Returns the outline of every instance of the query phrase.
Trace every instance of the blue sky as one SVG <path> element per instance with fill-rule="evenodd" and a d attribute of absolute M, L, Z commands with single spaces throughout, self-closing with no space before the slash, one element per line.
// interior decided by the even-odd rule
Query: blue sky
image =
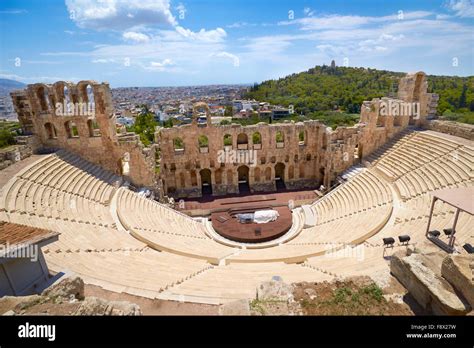
<path fill-rule="evenodd" d="M 358 66 L 409 72 L 421 70 L 430 74 L 467 76 L 474 75 L 474 0 L 404 1 L 378 1 L 220 0 L 36 0 L 24 1 L 2 0 L 0 4 L 0 77 L 15 79 L 26 83 L 89 79 L 110 82 L 113 87 L 126 86 L 169 86 L 237 83 L 251 83 L 284 76 L 335 60 L 338 65 Z"/>

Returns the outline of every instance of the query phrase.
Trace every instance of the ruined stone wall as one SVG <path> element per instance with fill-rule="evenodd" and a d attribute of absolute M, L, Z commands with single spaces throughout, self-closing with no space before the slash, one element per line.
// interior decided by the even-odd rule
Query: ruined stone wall
<path fill-rule="evenodd" d="M 418 72 L 413 74 L 408 74 L 400 80 L 398 91 L 398 98 L 375 98 L 370 101 L 364 101 L 361 110 L 361 114 L 360 123 L 365 127 L 360 141 L 359 148 L 362 158 L 367 156 L 398 134 L 410 126 L 417 127 L 425 127 L 428 122 L 428 116 L 432 115 L 437 106 L 438 95 L 427 92 L 427 84 L 426 75 L 422 72 Z"/>
<path fill-rule="evenodd" d="M 36 137 L 41 148 L 52 150 L 62 148 L 77 154 L 89 161 L 99 165 L 106 169 L 116 173 L 125 175 L 134 185 L 152 187 L 156 186 L 154 172 L 154 149 L 146 151 L 136 135 L 122 134 L 117 134 L 115 118 L 109 85 L 105 83 L 98 83 L 94 81 L 82 81 L 77 84 L 60 81 L 51 85 L 45 84 L 31 84 L 23 91 L 18 91 L 11 94 L 14 106 L 25 134 L 32 134 Z M 129 172 L 123 172 L 124 162 L 128 162 Z"/>
<path fill-rule="evenodd" d="M 204 177 L 208 177 L 209 171 L 213 195 L 221 195 L 239 192 L 239 167 L 241 181 L 246 179 L 252 192 L 276 191 L 275 176 L 282 177 L 286 187 L 291 189 L 316 187 L 322 180 L 322 150 L 326 127 L 317 120 L 298 123 L 266 124 L 262 123 L 250 126 L 242 126 L 237 124 L 217 126 L 195 123 L 178 127 L 159 129 L 155 135 L 161 152 L 161 175 L 166 193 L 178 197 L 193 197 L 200 196 Z M 198 138 L 204 135 L 208 140 L 208 147 L 200 147 Z M 184 145 L 184 149 L 175 149 L 174 142 L 179 137 Z M 228 134 L 232 140 L 230 145 L 224 146 L 224 138 Z M 260 142 L 254 143 L 254 133 L 260 133 Z M 281 134 L 283 142 L 277 142 L 277 133 Z M 304 134 L 301 141 L 300 132 Z"/>
<path fill-rule="evenodd" d="M 459 123 L 453 121 L 433 120 L 426 123 L 426 129 L 448 134 L 470 140 L 474 140 L 474 125 Z"/>

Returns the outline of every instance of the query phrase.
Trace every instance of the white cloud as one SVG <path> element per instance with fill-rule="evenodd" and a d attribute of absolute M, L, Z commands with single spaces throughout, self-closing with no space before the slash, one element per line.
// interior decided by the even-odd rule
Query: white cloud
<path fill-rule="evenodd" d="M 208 30 L 202 29 L 198 32 L 194 32 L 188 29 L 186 29 L 180 26 L 176 26 L 176 30 L 181 36 L 185 38 L 199 41 L 210 42 L 219 42 L 223 41 L 227 34 L 223 28 L 217 28 L 213 30 Z"/>
<path fill-rule="evenodd" d="M 68 78 L 55 76 L 32 76 L 28 77 L 22 76 L 15 74 L 4 73 L 0 73 L 0 78 L 2 78 L 14 80 L 19 81 L 25 83 L 53 83 L 59 81 L 66 81 L 77 82 L 83 79 L 79 78 L 73 77 Z"/>
<path fill-rule="evenodd" d="M 335 46 L 336 45 L 326 44 L 322 44 L 316 46 L 317 49 L 331 57 L 344 56 L 347 54 L 347 47 Z"/>
<path fill-rule="evenodd" d="M 447 19 L 452 18 L 452 16 L 444 14 L 437 14 L 436 17 L 437 20 L 443 20 Z"/>
<path fill-rule="evenodd" d="M 383 33 L 378 38 L 374 39 L 370 39 L 364 40 L 358 43 L 359 49 L 360 51 L 367 52 L 377 51 L 380 52 L 387 51 L 391 46 L 393 47 L 394 42 L 402 40 L 406 37 L 402 34 L 395 35 Z"/>
<path fill-rule="evenodd" d="M 66 5 L 71 19 L 80 27 L 96 29 L 127 29 L 138 26 L 147 25 L 158 25 L 173 26 L 177 24 L 176 20 L 170 10 L 170 0 L 66 0 Z"/>
<path fill-rule="evenodd" d="M 166 67 L 164 66 L 172 65 L 173 63 L 171 59 L 165 59 L 161 62 L 156 62 L 152 61 L 150 64 L 150 66 L 155 67 Z"/>
<path fill-rule="evenodd" d="M 239 67 L 240 65 L 240 61 L 239 57 L 233 54 L 224 51 L 222 52 L 215 53 L 210 55 L 210 57 L 215 57 L 228 58 L 232 60 L 233 62 L 233 66 L 235 67 Z"/>
<path fill-rule="evenodd" d="M 469 18 L 467 17 L 474 17 L 474 0 L 450 0 L 446 5 L 450 10 L 454 11 L 456 16 Z"/>
<path fill-rule="evenodd" d="M 385 16 L 374 16 L 374 17 L 354 15 L 343 15 L 336 14 L 332 15 L 328 15 L 317 17 L 308 17 L 287 21 L 278 22 L 279 25 L 299 25 L 302 30 L 328 30 L 332 29 L 337 30 L 356 28 L 371 24 L 395 21 L 399 21 L 398 14 L 396 14 Z M 424 11 L 414 11 L 403 13 L 403 20 L 410 20 L 427 17 L 433 14 L 432 12 Z"/>
<path fill-rule="evenodd" d="M 173 69 L 171 68 L 174 64 L 174 62 L 170 59 L 166 58 L 161 61 L 151 61 L 148 65 L 140 62 L 139 61 L 138 66 L 139 66 L 145 70 L 150 71 L 158 72 L 173 71 Z M 176 68 L 174 71 L 177 71 Z"/>
<path fill-rule="evenodd" d="M 92 60 L 92 63 L 99 64 L 101 64 L 112 63 L 116 61 L 112 59 L 108 59 L 100 58 L 101 59 L 96 59 Z"/>
<path fill-rule="evenodd" d="M 238 21 L 226 26 L 226 27 L 231 29 L 234 28 L 252 27 L 254 27 L 258 25 L 254 23 L 250 23 L 242 21 Z"/>
<path fill-rule="evenodd" d="M 150 39 L 150 37 L 145 34 L 131 31 L 127 32 L 124 32 L 122 36 L 125 40 L 131 41 L 135 42 L 140 43 L 148 42 Z"/>

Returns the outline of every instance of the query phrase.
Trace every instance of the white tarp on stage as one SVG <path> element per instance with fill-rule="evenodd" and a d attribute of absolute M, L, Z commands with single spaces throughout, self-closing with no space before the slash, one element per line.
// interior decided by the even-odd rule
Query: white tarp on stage
<path fill-rule="evenodd" d="M 259 224 L 266 223 L 273 221 L 275 221 L 279 215 L 278 211 L 274 210 L 261 210 L 259 211 L 255 211 L 254 216 L 254 222 Z"/>

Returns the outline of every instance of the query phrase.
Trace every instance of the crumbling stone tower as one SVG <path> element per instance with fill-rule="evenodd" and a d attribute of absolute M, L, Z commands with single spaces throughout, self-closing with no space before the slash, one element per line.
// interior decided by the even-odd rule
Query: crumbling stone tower
<path fill-rule="evenodd" d="M 136 185 L 154 188 L 156 184 L 154 174 L 155 155 L 154 148 L 145 148 L 135 133 L 117 133 L 116 121 L 108 83 L 98 83 L 91 80 L 87 80 L 74 84 L 69 82 L 59 81 L 51 85 L 39 83 L 30 85 L 23 91 L 17 91 L 10 93 L 24 133 L 36 139 L 37 145 L 37 151 L 52 151 L 62 148 L 77 154 L 89 161 L 115 173 L 123 175 Z"/>

